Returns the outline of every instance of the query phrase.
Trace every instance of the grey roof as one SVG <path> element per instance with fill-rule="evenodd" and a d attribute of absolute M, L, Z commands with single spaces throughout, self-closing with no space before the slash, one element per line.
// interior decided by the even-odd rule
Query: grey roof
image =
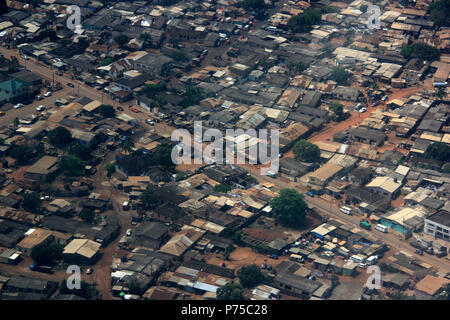
<path fill-rule="evenodd" d="M 426 220 L 440 224 L 441 224 L 447 227 L 450 227 L 450 213 L 444 210 L 442 210 L 426 218 Z"/>
<path fill-rule="evenodd" d="M 301 290 L 306 293 L 311 294 L 319 288 L 322 284 L 319 282 L 307 279 L 303 277 L 293 274 L 289 273 L 285 273 L 278 274 L 274 280 L 275 281 L 287 285 L 293 288 Z"/>

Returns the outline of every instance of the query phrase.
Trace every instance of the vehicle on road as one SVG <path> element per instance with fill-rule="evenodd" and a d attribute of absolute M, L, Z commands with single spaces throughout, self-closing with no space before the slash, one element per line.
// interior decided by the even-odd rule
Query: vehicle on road
<path fill-rule="evenodd" d="M 39 100 L 37 101 L 42 100 L 43 100 L 43 97 L 41 95 L 37 95 L 39 96 L 36 96 L 36 100 Z"/>
<path fill-rule="evenodd" d="M 340 211 L 348 215 L 351 215 L 352 213 L 352 209 L 346 206 L 344 206 L 340 208 Z"/>
<path fill-rule="evenodd" d="M 132 230 L 131 229 L 127 229 L 126 234 L 127 236 L 131 236 Z"/>
<path fill-rule="evenodd" d="M 145 122 L 149 125 L 154 125 L 154 122 L 150 119 L 146 119 Z"/>
<path fill-rule="evenodd" d="M 312 191 L 307 191 L 305 194 L 311 197 L 314 197 L 314 193 L 310 192 Z"/>
<path fill-rule="evenodd" d="M 370 265 L 374 265 L 377 261 L 378 260 L 378 256 L 376 255 L 372 256 L 371 255 L 368 259 L 367 257 L 367 264 Z"/>
<path fill-rule="evenodd" d="M 93 268 L 89 268 L 86 270 L 86 274 L 92 274 L 94 270 Z"/>
<path fill-rule="evenodd" d="M 0 117 L 5 115 L 5 112 L 1 111 L 0 112 Z"/>
<path fill-rule="evenodd" d="M 350 260 L 356 263 L 363 263 L 365 262 L 365 258 L 359 255 L 354 255 L 350 257 Z"/>
<path fill-rule="evenodd" d="M 39 105 L 36 109 L 37 111 L 41 112 L 45 110 L 47 108 L 43 105 Z"/>
<path fill-rule="evenodd" d="M 365 111 L 368 110 L 364 107 L 363 107 L 358 111 L 361 113 L 367 112 Z"/>
<path fill-rule="evenodd" d="M 377 230 L 381 232 L 386 233 L 388 232 L 388 227 L 385 226 L 381 224 L 377 224 L 375 228 Z"/>
<path fill-rule="evenodd" d="M 132 112 L 139 113 L 139 110 L 137 108 L 133 107 L 130 108 L 130 109 Z"/>
<path fill-rule="evenodd" d="M 46 92 L 46 94 L 45 92 L 44 97 L 48 97 L 52 96 L 52 92 L 50 91 Z"/>
<path fill-rule="evenodd" d="M 278 259 L 278 255 L 276 254 L 271 254 L 270 253 L 269 258 L 274 259 Z"/>
<path fill-rule="evenodd" d="M 24 104 L 20 103 L 19 103 L 15 105 L 14 106 L 15 110 L 16 109 L 24 107 Z"/>
<path fill-rule="evenodd" d="M 124 111 L 124 109 L 120 106 L 119 106 L 116 108 L 120 111 Z"/>
<path fill-rule="evenodd" d="M 48 266 L 41 266 L 37 264 L 33 264 L 29 266 L 30 270 L 39 272 L 48 273 L 52 274 L 53 272 L 52 267 Z"/>
<path fill-rule="evenodd" d="M 414 252 L 417 254 L 423 256 L 423 251 L 420 249 L 418 249 Z"/>
<path fill-rule="evenodd" d="M 365 229 L 367 230 L 371 230 L 371 226 L 370 222 L 364 219 L 360 221 L 360 226 Z"/>
<path fill-rule="evenodd" d="M 69 82 L 66 84 L 70 87 L 74 88 L 75 86 L 73 83 Z"/>

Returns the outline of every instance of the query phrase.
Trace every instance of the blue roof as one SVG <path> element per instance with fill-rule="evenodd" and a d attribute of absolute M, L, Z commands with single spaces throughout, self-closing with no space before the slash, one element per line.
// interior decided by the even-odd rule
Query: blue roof
<path fill-rule="evenodd" d="M 210 292 L 214 292 L 215 293 L 219 287 L 211 285 L 206 283 L 200 282 L 196 282 L 193 287 L 193 288 L 201 290 Z"/>

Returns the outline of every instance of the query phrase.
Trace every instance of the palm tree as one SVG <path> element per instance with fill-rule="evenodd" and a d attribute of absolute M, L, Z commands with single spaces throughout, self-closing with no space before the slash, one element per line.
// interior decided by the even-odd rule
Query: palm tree
<path fill-rule="evenodd" d="M 132 151 L 135 146 L 134 143 L 130 137 L 128 137 L 122 142 L 121 146 L 124 151 L 128 152 L 128 153 Z"/>
<path fill-rule="evenodd" d="M 440 100 L 445 99 L 448 95 L 445 87 L 439 87 L 437 88 L 436 88 L 434 93 L 433 94 L 435 100 Z"/>
<path fill-rule="evenodd" d="M 151 35 L 148 33 L 143 33 L 140 35 L 140 39 L 143 40 L 143 48 L 147 48 L 151 42 Z"/>

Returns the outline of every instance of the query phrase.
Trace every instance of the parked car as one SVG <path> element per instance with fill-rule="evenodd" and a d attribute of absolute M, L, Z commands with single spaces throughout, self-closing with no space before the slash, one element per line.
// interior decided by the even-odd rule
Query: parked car
<path fill-rule="evenodd" d="M 418 249 L 414 252 L 417 254 L 422 256 L 423 255 L 423 251 L 420 249 Z"/>
<path fill-rule="evenodd" d="M 126 234 L 127 236 L 131 236 L 132 230 L 131 229 L 127 229 Z"/>
<path fill-rule="evenodd" d="M 5 115 L 5 112 L 1 111 L 0 112 L 0 117 Z"/>
<path fill-rule="evenodd" d="M 359 111 L 360 113 L 364 113 L 367 109 L 364 107 L 362 107 Z"/>
<path fill-rule="evenodd" d="M 139 110 L 134 107 L 131 107 L 130 109 L 132 112 L 139 113 Z"/>
<path fill-rule="evenodd" d="M 47 92 L 43 95 L 46 97 L 48 97 L 52 96 L 52 92 L 50 91 Z"/>
<path fill-rule="evenodd" d="M 150 125 L 154 125 L 154 122 L 150 119 L 146 119 L 145 122 Z"/>
<path fill-rule="evenodd" d="M 36 109 L 37 111 L 41 112 L 45 110 L 47 108 L 43 105 L 39 105 Z"/>
<path fill-rule="evenodd" d="M 124 111 L 124 109 L 120 106 L 119 106 L 116 108 L 120 111 Z"/>
<path fill-rule="evenodd" d="M 314 193 L 313 193 L 310 191 L 306 192 L 305 194 L 311 197 L 314 197 Z"/>
<path fill-rule="evenodd" d="M 21 103 L 19 103 L 14 106 L 15 109 L 22 108 L 24 105 Z"/>
<path fill-rule="evenodd" d="M 36 95 L 36 100 L 40 101 L 41 100 L 44 98 L 40 95 L 38 95 L 37 97 Z"/>
<path fill-rule="evenodd" d="M 93 268 L 89 268 L 86 270 L 86 274 L 92 274 L 94 270 Z"/>
<path fill-rule="evenodd" d="M 278 259 L 278 255 L 276 254 L 271 254 L 270 253 L 269 258 L 274 259 Z"/>
<path fill-rule="evenodd" d="M 69 82 L 66 84 L 70 87 L 74 88 L 75 87 L 73 83 Z"/>

